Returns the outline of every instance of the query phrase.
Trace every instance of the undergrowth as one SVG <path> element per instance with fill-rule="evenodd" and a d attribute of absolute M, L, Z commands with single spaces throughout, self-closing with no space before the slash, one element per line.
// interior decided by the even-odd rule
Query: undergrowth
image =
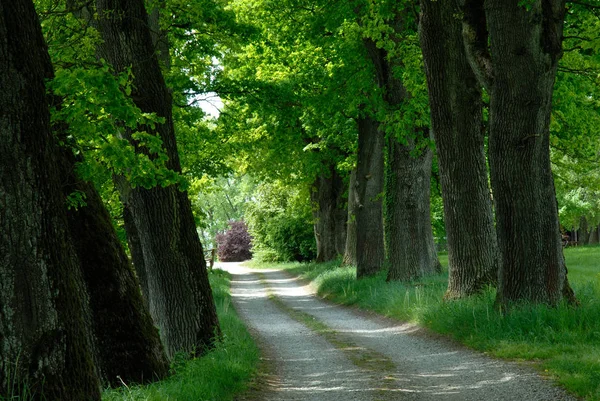
<path fill-rule="evenodd" d="M 570 282 L 581 304 L 577 307 L 561 304 L 555 308 L 542 305 L 520 305 L 504 315 L 494 307 L 495 289 L 489 288 L 480 295 L 466 299 L 446 302 L 442 300 L 447 284 L 447 272 L 410 283 L 385 282 L 385 272 L 370 278 L 356 280 L 356 269 L 351 267 L 340 267 L 338 261 L 320 264 L 284 264 L 261 266 L 283 268 L 313 282 L 321 296 L 342 304 L 351 305 L 370 310 L 400 320 L 413 322 L 450 337 L 472 348 L 489 353 L 497 357 L 535 362 L 536 367 L 575 394 L 588 400 L 600 400 L 600 263 L 600 247 L 579 247 L 565 250 Z M 440 260 L 447 268 L 447 256 L 441 255 Z"/>
<path fill-rule="evenodd" d="M 172 375 L 166 379 L 162 381 L 142 386 L 124 386 L 120 388 L 106 390 L 103 394 L 102 401 L 109 401 L 220 401 L 233 400 L 235 395 L 243 391 L 256 369 L 259 358 L 259 350 L 245 327 L 231 306 L 231 299 L 229 293 L 229 274 L 220 270 L 215 269 L 209 274 L 223 336 L 214 349 L 201 357 L 192 359 L 176 358 L 172 366 Z"/>

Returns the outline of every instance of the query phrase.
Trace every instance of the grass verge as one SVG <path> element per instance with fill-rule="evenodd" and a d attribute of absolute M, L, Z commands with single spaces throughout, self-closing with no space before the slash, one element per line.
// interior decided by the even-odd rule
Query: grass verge
<path fill-rule="evenodd" d="M 521 305 L 504 316 L 494 308 L 495 290 L 491 288 L 478 296 L 463 300 L 444 302 L 442 298 L 447 286 L 447 273 L 430 277 L 410 283 L 385 283 L 385 273 L 357 281 L 355 268 L 342 267 L 336 262 L 317 264 L 299 264 L 295 263 L 261 266 L 283 268 L 313 282 L 320 295 L 335 302 L 374 311 L 396 319 L 413 322 L 450 337 L 472 348 L 489 353 L 497 357 L 536 362 L 535 366 L 573 393 L 587 400 L 600 400 L 600 247 L 581 247 L 564 250 L 569 270 L 569 279 L 581 304 L 577 309 L 564 304 L 552 308 L 542 305 Z M 447 267 L 447 256 L 442 255 L 439 260 Z"/>
<path fill-rule="evenodd" d="M 210 275 L 210 279 L 221 327 L 223 334 L 223 338 L 212 351 L 201 357 L 192 359 L 175 359 L 172 365 L 173 374 L 165 380 L 142 386 L 125 386 L 118 389 L 106 390 L 103 394 L 102 401 L 221 401 L 233 400 L 235 395 L 245 390 L 248 382 L 256 371 L 259 361 L 259 350 L 242 322 L 237 316 L 231 305 L 231 300 L 229 290 L 229 274 L 220 270 L 214 269 Z"/>

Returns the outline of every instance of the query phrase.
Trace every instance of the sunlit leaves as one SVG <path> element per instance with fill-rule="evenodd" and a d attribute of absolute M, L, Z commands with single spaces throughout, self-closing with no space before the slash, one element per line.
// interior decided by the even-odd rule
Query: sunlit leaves
<path fill-rule="evenodd" d="M 83 3 L 76 9 L 66 9 L 64 1 L 52 0 L 38 0 L 37 7 L 55 71 L 55 76 L 48 84 L 49 91 L 59 100 L 52 110 L 52 120 L 55 126 L 68 127 L 65 138 L 59 138 L 64 145 L 72 147 L 84 156 L 79 171 L 83 178 L 92 180 L 100 185 L 114 174 L 125 176 L 133 185 L 148 188 L 158 185 L 185 184 L 184 179 L 166 167 L 167 157 L 159 137 L 147 133 L 158 125 L 164 123 L 164 119 L 152 114 L 144 113 L 136 107 L 130 96 L 132 92 L 132 78 L 131 69 L 117 75 L 106 62 L 96 56 L 96 48 L 101 39 L 93 26 L 93 10 Z M 130 135 L 134 139 L 135 145 L 124 139 Z M 59 133 L 65 134 L 63 127 Z"/>
<path fill-rule="evenodd" d="M 561 222 L 566 229 L 577 228 L 582 217 L 586 217 L 591 224 L 600 223 L 600 204 L 597 200 L 600 194 L 600 53 L 597 51 L 600 45 L 600 18 L 597 13 L 578 4 L 570 4 L 566 19 L 563 48 L 565 52 L 560 64 L 554 91 L 550 141 L 552 150 L 551 154 Z"/>

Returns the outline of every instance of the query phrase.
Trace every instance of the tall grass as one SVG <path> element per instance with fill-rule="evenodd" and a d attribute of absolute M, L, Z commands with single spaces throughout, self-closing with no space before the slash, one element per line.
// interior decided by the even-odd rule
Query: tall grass
<path fill-rule="evenodd" d="M 102 401 L 168 401 L 172 400 L 183 401 L 222 401 L 233 400 L 236 395 L 243 391 L 257 368 L 259 357 L 259 350 L 244 325 L 237 316 L 231 306 L 231 299 L 229 293 L 229 277 L 228 273 L 216 269 L 210 274 L 210 278 L 220 323 L 223 334 L 222 339 L 212 351 L 202 357 L 193 359 L 176 358 L 172 366 L 173 374 L 165 380 L 143 386 L 124 386 L 118 389 L 106 390 L 103 394 Z"/>
<path fill-rule="evenodd" d="M 6 394 L 0 394 L 0 401 L 28 401 L 36 399 L 36 394 L 32 392 L 32 388 L 27 381 L 23 382 L 18 376 L 21 369 L 19 367 L 20 359 L 18 356 L 16 360 L 17 361 L 5 363 L 5 368 L 7 370 L 3 373 L 5 384 L 5 390 Z"/>
<path fill-rule="evenodd" d="M 339 267 L 338 263 L 300 265 L 296 264 L 278 265 L 304 278 L 311 280 L 318 289 L 319 294 L 336 302 L 371 310 L 390 317 L 423 325 L 436 332 L 447 335 L 468 346 L 504 358 L 534 361 L 543 373 L 552 377 L 569 390 L 588 400 L 600 400 L 600 247 L 567 248 L 565 254 L 569 271 L 569 279 L 581 304 L 577 308 L 562 304 L 553 308 L 542 305 L 520 305 L 504 315 L 494 307 L 495 289 L 489 288 L 480 295 L 462 300 L 446 302 L 442 300 L 447 284 L 447 273 L 408 283 L 385 283 L 385 272 L 373 277 L 357 281 L 355 268 Z M 439 260 L 447 267 L 447 257 L 442 255 Z"/>

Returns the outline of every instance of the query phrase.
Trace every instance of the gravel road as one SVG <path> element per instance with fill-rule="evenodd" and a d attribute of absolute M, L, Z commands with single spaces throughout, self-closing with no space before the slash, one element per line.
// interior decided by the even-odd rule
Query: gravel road
<path fill-rule="evenodd" d="M 577 400 L 525 366 L 493 359 L 446 341 L 423 335 L 417 327 L 370 315 L 350 308 L 333 305 L 318 298 L 310 287 L 279 270 L 253 270 L 234 263 L 221 263 L 216 266 L 233 274 L 231 292 L 236 309 L 260 344 L 266 365 L 273 374 L 260 388 L 260 393 L 251 395 L 254 400 L 276 401 L 401 400 L 515 400 L 519 401 L 540 400 Z"/>

